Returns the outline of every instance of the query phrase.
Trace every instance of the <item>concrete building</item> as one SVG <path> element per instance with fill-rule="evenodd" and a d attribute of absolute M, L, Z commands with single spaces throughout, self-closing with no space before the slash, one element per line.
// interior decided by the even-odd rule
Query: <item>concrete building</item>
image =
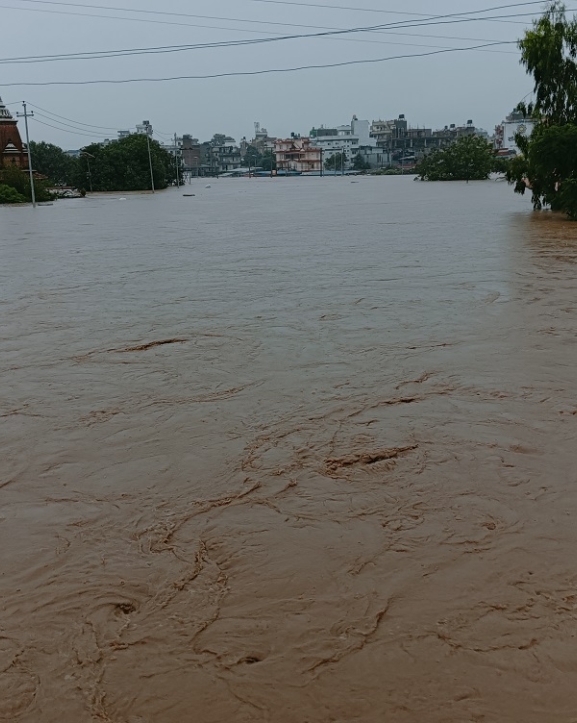
<path fill-rule="evenodd" d="M 314 141 L 315 145 L 322 149 L 324 162 L 337 154 L 344 154 L 346 160 L 344 169 L 349 170 L 353 165 L 356 157 L 362 149 L 368 149 L 376 147 L 376 141 L 370 134 L 370 125 L 368 120 L 363 121 L 354 116 L 350 124 L 338 126 L 333 128 L 327 128 L 323 126 L 311 129 L 310 136 Z"/>
<path fill-rule="evenodd" d="M 236 170 L 242 166 L 241 151 L 234 138 L 220 134 L 216 134 L 211 141 L 202 143 L 199 148 L 200 154 L 200 167 L 201 175 L 218 175 L 218 174 Z"/>
<path fill-rule="evenodd" d="M 313 146 L 311 138 L 294 138 L 285 139 L 277 139 L 275 146 L 275 151 L 278 174 L 287 173 L 320 173 L 322 166 L 322 151 L 320 147 Z"/>
<path fill-rule="evenodd" d="M 267 152 L 274 152 L 276 142 L 277 138 L 269 136 L 266 128 L 262 127 L 257 121 L 255 124 L 255 135 L 251 143 L 261 154 Z"/>
<path fill-rule="evenodd" d="M 434 149 L 444 148 L 460 138 L 473 135 L 477 136 L 488 137 L 486 132 L 474 126 L 473 121 L 469 120 L 463 125 L 450 124 L 439 130 L 422 127 L 410 127 L 404 115 L 400 115 L 397 119 L 385 121 L 373 121 L 370 133 L 375 140 L 377 146 L 390 155 L 390 165 L 409 166 L 417 161 L 427 153 Z"/>
<path fill-rule="evenodd" d="M 537 124 L 536 120 L 526 118 L 521 112 L 515 110 L 507 116 L 505 120 L 495 128 L 495 146 L 500 155 L 516 155 L 520 153 L 515 138 L 517 134 L 527 137 L 531 136 L 534 129 Z"/>
<path fill-rule="evenodd" d="M 136 126 L 136 133 L 139 134 L 148 135 L 152 137 L 153 133 L 153 130 L 149 120 L 143 120 L 142 123 Z"/>
<path fill-rule="evenodd" d="M 383 148 L 376 146 L 364 146 L 359 148 L 357 155 L 357 157 L 361 159 L 364 165 L 366 165 L 371 169 L 387 168 L 392 165 L 392 157 L 390 153 Z"/>
<path fill-rule="evenodd" d="M 0 167 L 16 166 L 23 169 L 28 169 L 27 149 L 21 138 L 17 125 L 17 121 L 11 114 L 0 98 Z"/>
<path fill-rule="evenodd" d="M 182 138 L 181 150 L 183 167 L 186 172 L 198 177 L 201 164 L 201 157 L 200 144 L 198 139 L 194 138 L 189 134 L 185 134 Z"/>

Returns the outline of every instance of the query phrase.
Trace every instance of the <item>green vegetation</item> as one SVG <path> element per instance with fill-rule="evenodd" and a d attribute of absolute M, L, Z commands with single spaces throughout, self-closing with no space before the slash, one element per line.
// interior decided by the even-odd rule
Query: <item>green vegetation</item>
<path fill-rule="evenodd" d="M 0 204 L 10 204 L 23 203 L 27 202 L 26 197 L 21 194 L 13 187 L 3 183 L 0 183 Z"/>
<path fill-rule="evenodd" d="M 2 189 L 2 193 L 0 197 L 0 203 L 17 203 L 30 202 L 32 201 L 29 173 L 15 166 L 5 166 L 0 168 L 0 189 Z M 45 202 L 51 200 L 52 196 L 47 187 L 49 182 L 36 180 L 34 184 L 36 199 L 39 202 Z M 6 187 L 12 189 L 11 191 L 6 191 Z M 8 198 L 13 200 L 2 200 Z"/>
<path fill-rule="evenodd" d="M 94 191 L 138 191 L 151 189 L 151 183 L 147 139 L 145 135 L 136 134 L 107 144 L 93 144 L 83 148 L 77 162 L 72 184 L 81 189 L 88 188 Z M 161 147 L 158 142 L 150 139 L 150 147 L 155 189 L 164 189 L 170 184 L 176 182 L 176 170 L 173 155 Z"/>
<path fill-rule="evenodd" d="M 491 144 L 482 138 L 473 135 L 460 138 L 445 149 L 435 150 L 426 156 L 417 166 L 415 170 L 421 180 L 434 181 L 459 181 L 486 180 L 489 176 L 495 165 L 494 153 Z"/>
<path fill-rule="evenodd" d="M 267 150 L 262 153 L 254 146 L 249 145 L 246 150 L 245 156 L 243 162 L 243 166 L 254 168 L 259 168 L 265 171 L 276 170 L 276 156 L 272 151 Z"/>
<path fill-rule="evenodd" d="M 390 167 L 383 168 L 372 171 L 371 175 L 379 176 L 381 175 L 388 176 L 392 176 L 403 175 L 402 169 L 398 168 L 390 166 Z"/>
<path fill-rule="evenodd" d="M 339 171 L 347 167 L 347 158 L 345 153 L 337 153 L 325 160 L 324 166 L 326 170 Z"/>
<path fill-rule="evenodd" d="M 513 160 L 507 174 L 508 180 L 515 185 L 515 192 L 522 194 L 530 187 L 535 210 L 548 205 L 552 210 L 566 213 L 571 219 L 577 219 L 577 20 L 567 20 L 564 4 L 553 1 L 544 14 L 519 43 L 522 63 L 534 79 L 535 103 L 527 106 L 521 104 L 518 109 L 529 115 L 540 120 L 530 138 L 517 135 L 516 140 L 522 154 Z"/>
<path fill-rule="evenodd" d="M 59 147 L 50 143 L 42 142 L 37 143 L 31 140 L 30 146 L 33 162 L 33 166 L 34 170 L 48 178 L 53 185 L 72 185 L 76 170 L 77 160 L 69 156 Z"/>
<path fill-rule="evenodd" d="M 353 169 L 359 171 L 363 171 L 370 170 L 371 166 L 361 155 L 357 154 L 354 159 L 353 165 Z"/>

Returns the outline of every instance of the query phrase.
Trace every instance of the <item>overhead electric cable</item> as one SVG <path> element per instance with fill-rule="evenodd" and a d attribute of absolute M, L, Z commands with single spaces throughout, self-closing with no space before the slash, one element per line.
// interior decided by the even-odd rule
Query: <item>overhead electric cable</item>
<path fill-rule="evenodd" d="M 40 124 L 66 133 L 70 133 L 87 137 L 94 138 L 94 134 L 90 134 L 77 131 L 73 131 L 55 126 L 39 120 L 34 116 L 35 122 Z"/>
<path fill-rule="evenodd" d="M 70 122 L 80 126 L 86 126 L 90 128 L 94 128 L 100 130 L 113 131 L 117 131 L 119 127 L 104 127 L 96 125 L 79 122 L 74 120 L 54 113 L 29 102 L 28 104 L 35 109 L 40 111 L 46 114 L 51 116 L 55 116 L 55 118 Z M 54 122 L 59 122 L 58 120 L 54 120 Z"/>
<path fill-rule="evenodd" d="M 408 28 L 413 27 L 421 27 L 425 25 L 447 24 L 446 21 L 440 22 L 434 18 L 449 18 L 454 16 L 469 15 L 473 13 L 488 12 L 494 9 L 503 9 L 507 7 L 530 4 L 531 3 L 518 3 L 493 8 L 439 16 L 430 16 L 427 20 L 414 23 L 403 21 L 364 28 L 331 29 L 322 33 L 312 34 L 301 34 L 289 36 L 275 36 L 268 38 L 249 39 L 238 41 L 227 41 L 220 43 L 198 44 L 190 46 L 170 46 L 148 49 L 138 49 L 123 51 L 96 51 L 89 53 L 46 56 L 28 56 L 12 59 L 5 59 L 0 62 L 4 63 L 11 62 L 23 62 L 41 60 L 58 60 L 66 58 L 83 59 L 88 56 L 107 57 L 116 57 L 121 55 L 138 54 L 157 52 L 178 52 L 185 50 L 209 47 L 225 47 L 238 44 L 251 44 L 265 42 L 272 42 L 300 38 L 323 37 L 353 33 L 370 32 L 378 28 L 382 31 L 387 28 L 396 27 Z M 438 47 L 442 49 L 447 49 L 440 46 L 426 46 L 424 44 L 420 47 Z M 464 21 L 477 20 L 477 18 L 468 18 Z M 425 37 L 418 34 L 413 34 L 419 37 Z M 367 41 L 380 43 L 383 41 Z M 463 22 L 463 20 L 454 21 L 450 22 Z"/>
<path fill-rule="evenodd" d="M 76 121 L 71 121 L 71 123 L 63 122 L 65 121 L 56 120 L 48 115 L 37 111 L 37 106 L 34 106 L 37 115 L 46 120 L 51 121 L 60 125 L 68 127 L 81 132 L 86 133 L 86 129 L 77 126 L 84 125 L 75 122 Z M 110 128 L 102 128 L 99 130 L 105 130 L 117 132 L 118 128 Z M 33 106 L 31 103 L 29 105 Z M 74 123 L 74 125 L 70 124 Z"/>
<path fill-rule="evenodd" d="M 379 9 L 358 7 L 343 6 L 337 5 L 327 5 L 316 3 L 302 2 L 298 2 L 291 0 L 245 0 L 246 2 L 250 2 L 276 5 L 295 6 L 309 8 L 333 9 L 337 10 L 361 12 L 395 14 L 401 14 L 415 16 L 426 16 L 426 13 L 420 13 Z"/>
<path fill-rule="evenodd" d="M 190 75 L 155 78 L 106 79 L 94 80 L 72 81 L 45 81 L 0 83 L 0 87 L 10 87 L 76 86 L 106 84 L 153 83 L 186 80 L 200 80 L 230 77 L 242 77 L 263 75 L 268 74 L 296 72 L 315 69 L 324 69 L 367 64 L 376 64 L 395 60 L 426 57 L 457 52 L 465 52 L 493 46 L 516 44 L 516 41 L 502 41 L 482 45 L 433 51 L 417 54 L 407 54 L 374 59 L 361 59 L 331 63 L 306 65 L 287 68 L 271 68 L 252 71 L 236 71 L 203 75 Z"/>
<path fill-rule="evenodd" d="M 158 15 L 172 17 L 183 17 L 199 19 L 218 20 L 264 25 L 275 25 L 289 27 L 300 27 L 322 29 L 328 29 L 320 26 L 307 25 L 292 23 L 250 19 L 175 12 L 164 10 L 147 10 L 138 8 L 112 7 L 104 5 L 70 2 L 64 2 L 60 0 L 18 0 L 36 5 L 54 5 L 64 7 L 95 9 L 117 12 L 126 12 L 135 14 Z M 485 13 L 515 7 L 522 7 L 543 4 L 543 0 L 532 0 L 525 2 L 516 2 L 476 11 L 469 11 L 433 16 L 433 18 L 467 16 L 473 14 Z M 405 13 L 399 11 L 398 15 Z M 397 21 L 401 23 L 406 21 Z"/>
<path fill-rule="evenodd" d="M 257 44 L 260 39 L 249 39 L 245 41 L 225 41 L 209 43 L 146 47 L 140 48 L 128 48 L 98 51 L 84 51 L 75 53 L 21 56 L 15 56 L 7 58 L 0 58 L 0 64 L 36 62 L 42 62 L 106 58 L 111 57 L 121 57 L 125 55 L 132 55 L 184 51 L 202 49 L 212 49 L 222 47 L 235 47 L 245 44 Z M 453 40 L 463 42 L 495 42 L 494 38 L 482 38 L 425 34 L 419 33 L 402 33 L 394 31 L 386 31 L 387 35 L 420 38 L 429 38 L 443 40 Z M 388 41 L 368 41 L 379 44 L 388 44 Z"/>
<path fill-rule="evenodd" d="M 140 49 L 111 51 L 103 51 L 99 54 L 69 54 L 58 56 L 34 56 L 18 58 L 0 58 L 0 65 L 22 65 L 52 62 L 60 62 L 84 60 L 104 60 L 112 58 L 148 55 L 169 54 L 192 51 L 215 46 L 199 45 L 186 45 L 182 46 L 173 46 L 145 48 Z M 377 43 L 381 45 L 393 45 L 407 47 L 413 47 L 447 49 L 453 49 L 452 46 L 426 43 L 418 43 L 391 41 L 367 41 Z M 495 50 L 486 49 L 482 52 L 490 52 L 510 54 L 517 54 L 513 51 Z M 491 43 L 498 41 L 484 39 L 462 39 Z"/>
<path fill-rule="evenodd" d="M 518 3 L 499 6 L 492 8 L 442 15 L 431 16 L 413 24 L 407 24 L 411 21 L 396 21 L 391 23 L 373 26 L 367 28 L 337 29 L 329 29 L 329 33 L 319 33 L 318 37 L 326 35 L 337 35 L 345 33 L 366 32 L 380 33 L 387 28 L 419 27 L 440 24 L 451 24 L 460 22 L 489 21 L 517 22 L 508 18 L 532 16 L 536 13 L 518 13 L 507 15 L 490 16 L 478 18 L 465 17 L 475 14 L 485 13 L 500 9 L 523 6 L 530 4 L 541 4 L 541 0 L 534 0 L 530 3 Z M 203 24 L 168 21 L 105 15 L 94 13 L 80 13 L 69 11 L 61 11 L 50 9 L 19 7 L 0 5 L 4 9 L 28 12 L 39 12 L 60 15 L 69 15 L 77 17 L 93 17 L 132 22 L 136 22 L 193 27 L 208 29 L 219 29 L 231 32 L 248 32 L 255 33 L 260 31 L 247 29 L 243 30 L 239 28 L 228 28 Z M 428 22 L 444 18 L 461 18 L 456 20 L 448 20 L 442 23 Z M 315 37 L 317 34 L 311 34 L 307 37 Z M 83 7 L 81 4 L 73 7 Z"/>

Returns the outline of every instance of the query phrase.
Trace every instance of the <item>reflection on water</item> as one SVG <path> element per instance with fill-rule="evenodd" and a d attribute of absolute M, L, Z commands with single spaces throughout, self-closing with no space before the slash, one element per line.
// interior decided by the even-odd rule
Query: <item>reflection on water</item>
<path fill-rule="evenodd" d="M 219 723 L 223 721 L 453 723 L 466 721 L 571 722 L 576 706 L 574 632 L 577 610 L 574 515 L 577 511 L 574 453 L 577 419 L 575 274 L 577 226 L 550 214 L 535 214 L 502 183 L 416 184 L 409 178 L 226 180 L 195 186 L 193 199 L 176 190 L 153 196 L 95 197 L 39 209 L 0 210 L 0 365 L 4 382 L 0 411 L 2 439 L 0 535 L 4 552 L 0 649 L 0 720 L 36 723 L 99 720 L 121 723 Z"/>

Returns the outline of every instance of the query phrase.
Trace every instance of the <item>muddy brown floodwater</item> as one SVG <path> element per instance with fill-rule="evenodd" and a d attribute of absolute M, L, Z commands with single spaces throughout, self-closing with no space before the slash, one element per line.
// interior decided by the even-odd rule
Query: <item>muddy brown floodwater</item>
<path fill-rule="evenodd" d="M 406 178 L 326 179 L 196 182 L 188 199 L 180 191 L 60 202 L 51 207 L 0 209 L 0 436 L 0 720 L 21 723 L 575 723 L 577 719 L 577 227 L 547 214 L 537 215 L 503 183 L 425 184 Z"/>

